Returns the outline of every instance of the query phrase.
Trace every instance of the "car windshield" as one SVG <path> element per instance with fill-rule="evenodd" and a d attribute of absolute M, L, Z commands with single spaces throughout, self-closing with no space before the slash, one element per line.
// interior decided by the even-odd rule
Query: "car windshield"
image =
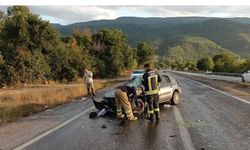
<path fill-rule="evenodd" d="M 136 70 L 132 73 L 135 74 L 143 74 L 145 72 L 142 70 Z"/>
<path fill-rule="evenodd" d="M 128 81 L 125 85 L 132 87 L 136 87 L 136 88 L 141 86 L 142 84 L 142 77 L 138 77 L 140 76 L 136 77 L 135 77 Z M 168 75 L 161 76 L 162 79 L 161 84 L 164 85 L 170 83 L 171 83 L 171 81 Z"/>
<path fill-rule="evenodd" d="M 126 83 L 127 86 L 134 87 L 140 87 L 142 84 L 142 77 L 135 77 L 133 78 Z"/>

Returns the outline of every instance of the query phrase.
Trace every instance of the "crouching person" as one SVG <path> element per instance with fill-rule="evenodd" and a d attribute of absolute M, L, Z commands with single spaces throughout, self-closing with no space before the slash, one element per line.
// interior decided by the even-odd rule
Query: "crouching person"
<path fill-rule="evenodd" d="M 137 120 L 137 117 L 134 117 L 132 110 L 132 109 L 131 105 L 129 101 L 129 97 L 132 93 L 134 97 L 135 95 L 136 97 L 136 90 L 134 88 L 127 86 L 123 85 L 125 86 L 120 86 L 116 87 L 115 92 L 115 99 L 117 111 L 117 118 L 122 119 L 126 118 L 125 117 L 125 116 L 122 112 L 122 107 L 124 108 L 126 116 L 129 121 L 132 121 Z"/>

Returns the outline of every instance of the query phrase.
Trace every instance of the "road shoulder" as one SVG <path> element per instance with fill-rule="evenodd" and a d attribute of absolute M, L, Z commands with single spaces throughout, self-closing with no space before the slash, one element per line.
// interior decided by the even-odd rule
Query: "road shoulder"
<path fill-rule="evenodd" d="M 56 107 L 51 109 L 48 109 L 44 111 L 27 117 L 21 118 L 11 123 L 8 123 L 0 126 L 0 150 L 2 149 L 7 150 L 12 149 L 48 131 L 49 130 L 54 128 L 76 116 L 82 112 L 93 106 L 93 104 L 90 98 L 84 98 L 80 99 L 77 99 L 68 103 Z M 97 91 L 95 98 L 99 99 L 104 95 L 102 94 L 108 91 L 113 87 L 118 85 L 117 84 L 102 89 Z"/>
<path fill-rule="evenodd" d="M 236 96 L 245 100 L 249 102 L 250 102 L 250 85 L 245 83 L 235 83 L 229 82 L 213 79 L 204 78 L 195 76 L 178 73 L 175 73 L 175 74 L 186 77 L 193 80 L 209 86 L 213 88 L 217 89 L 230 94 L 234 96 Z"/>

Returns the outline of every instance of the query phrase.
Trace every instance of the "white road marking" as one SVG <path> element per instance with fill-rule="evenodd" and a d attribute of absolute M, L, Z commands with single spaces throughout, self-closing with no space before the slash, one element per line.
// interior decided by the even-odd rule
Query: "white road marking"
<path fill-rule="evenodd" d="M 179 129 L 181 137 L 183 144 L 185 150 L 195 150 L 195 149 L 192 142 L 191 138 L 188 131 L 187 132 L 187 128 L 184 126 L 185 124 L 180 112 L 177 107 L 173 107 L 175 117 L 177 122 L 179 126 Z"/>
<path fill-rule="evenodd" d="M 14 150 L 21 150 L 34 143 L 38 141 L 46 136 L 59 129 L 66 125 L 75 120 L 84 114 L 88 112 L 92 109 L 94 109 L 94 106 L 91 107 L 80 113 L 70 119 L 55 127 L 43 133 L 31 140 L 13 149 Z"/>
<path fill-rule="evenodd" d="M 187 80 L 189 80 L 196 83 L 204 86 L 208 88 L 218 92 L 224 94 L 228 96 L 236 99 L 248 104 L 250 104 L 250 102 L 241 98 L 234 96 L 228 93 L 222 91 L 209 86 L 199 82 L 189 79 Z"/>

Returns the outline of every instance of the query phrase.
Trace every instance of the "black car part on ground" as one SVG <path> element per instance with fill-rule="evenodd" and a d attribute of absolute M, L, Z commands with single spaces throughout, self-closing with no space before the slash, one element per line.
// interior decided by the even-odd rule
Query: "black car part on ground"
<path fill-rule="evenodd" d="M 97 101 L 92 97 L 93 102 L 95 107 L 98 109 L 96 117 L 101 117 L 107 115 L 116 115 L 116 107 L 115 100 L 113 99 L 105 99 L 105 98 L 101 101 L 99 102 Z M 142 114 L 144 112 L 145 106 L 145 101 L 141 99 L 140 100 L 139 97 L 136 99 L 130 99 L 129 97 L 130 104 L 131 102 L 132 111 L 138 114 Z M 96 118 L 94 117 L 89 117 L 92 118 Z M 142 98 L 141 95 L 140 98 Z M 90 113 L 89 115 L 91 115 Z"/>

